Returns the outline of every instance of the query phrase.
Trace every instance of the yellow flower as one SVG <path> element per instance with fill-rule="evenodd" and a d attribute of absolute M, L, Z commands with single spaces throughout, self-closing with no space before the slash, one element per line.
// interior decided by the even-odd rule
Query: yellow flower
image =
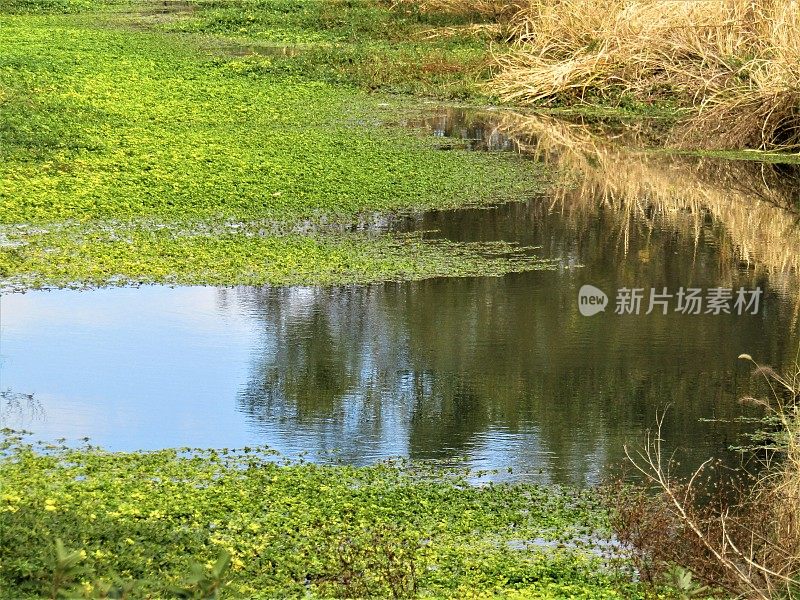
<path fill-rule="evenodd" d="M 45 500 L 45 504 L 44 509 L 47 511 L 52 512 L 57 510 L 57 508 L 55 504 L 55 500 L 49 498 Z"/>

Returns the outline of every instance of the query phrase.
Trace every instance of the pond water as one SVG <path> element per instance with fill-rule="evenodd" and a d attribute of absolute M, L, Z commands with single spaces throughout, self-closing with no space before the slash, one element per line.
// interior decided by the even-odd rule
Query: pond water
<path fill-rule="evenodd" d="M 585 139 L 581 126 L 551 121 L 506 125 L 494 118 L 449 112 L 415 122 L 415 126 L 467 139 L 473 148 L 519 151 L 570 169 L 578 176 L 548 195 L 494 208 L 435 213 L 401 222 L 404 227 L 459 241 L 502 240 L 540 247 L 538 254 L 556 261 L 559 269 L 487 278 L 461 278 L 329 288 L 133 288 L 5 294 L 0 301 L 0 420 L 7 426 L 27 428 L 43 439 L 91 437 L 92 442 L 114 450 L 152 449 L 171 446 L 226 447 L 266 444 L 291 457 L 364 464 L 396 456 L 457 462 L 477 469 L 513 469 L 509 477 L 582 485 L 595 483 L 624 459 L 623 444 L 638 444 L 660 410 L 669 405 L 662 436 L 688 467 L 714 454 L 736 460 L 727 450 L 752 426 L 737 420 L 749 410 L 736 400 L 753 389 L 748 365 L 736 358 L 741 352 L 780 369 L 792 363 L 797 353 L 797 191 L 792 167 L 731 163 L 640 153 L 603 137 Z M 763 290 L 757 314 L 683 314 L 673 309 L 645 314 L 650 287 L 676 294 L 681 287 Z M 591 316 L 580 315 L 577 291 L 588 283 L 609 295 L 607 310 Z M 618 288 L 645 288 L 641 314 L 614 314 Z"/>

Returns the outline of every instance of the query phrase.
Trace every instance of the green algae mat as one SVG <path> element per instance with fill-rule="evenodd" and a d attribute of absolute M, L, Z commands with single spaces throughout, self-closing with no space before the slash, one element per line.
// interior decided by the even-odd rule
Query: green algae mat
<path fill-rule="evenodd" d="M 523 198 L 538 189 L 540 173 L 515 157 L 439 150 L 415 133 L 380 126 L 408 108 L 408 101 L 367 93 L 351 85 L 340 85 L 301 74 L 277 73 L 257 67 L 264 62 L 213 51 L 222 38 L 141 26 L 132 16 L 149 5 L 125 5 L 82 13 L 80 3 L 55 4 L 36 11 L 29 2 L 15 3 L 0 12 L 0 272 L 4 289 L 136 283 L 225 284 L 321 284 L 412 279 L 435 276 L 496 274 L 547 266 L 527 252 L 501 244 L 456 244 L 352 227 L 367 215 L 454 208 Z"/>

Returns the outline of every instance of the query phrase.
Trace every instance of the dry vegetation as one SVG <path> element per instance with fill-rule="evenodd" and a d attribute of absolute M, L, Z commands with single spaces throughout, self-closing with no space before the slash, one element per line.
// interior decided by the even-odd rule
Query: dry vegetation
<path fill-rule="evenodd" d="M 741 355 L 743 359 L 753 362 L 755 377 L 762 379 L 768 391 L 766 399 L 745 398 L 746 402 L 756 403 L 765 409 L 769 436 L 752 450 L 760 457 L 760 468 L 746 480 L 739 479 L 724 487 L 725 480 L 706 461 L 688 481 L 671 476 L 672 462 L 663 455 L 661 444 L 661 423 L 642 450 L 629 453 L 629 459 L 655 491 L 655 496 L 644 488 L 618 484 L 609 491 L 609 500 L 617 509 L 615 528 L 622 542 L 630 546 L 641 575 L 652 582 L 663 578 L 671 565 L 680 565 L 711 589 L 718 589 L 740 598 L 797 598 L 800 594 L 800 408 L 800 367 L 795 366 L 794 372 L 786 376 L 755 363 L 749 355 Z"/>
<path fill-rule="evenodd" d="M 424 11 L 470 12 L 502 19 L 504 32 L 513 42 L 513 50 L 497 57 L 500 70 L 489 86 L 505 101 L 519 104 L 564 106 L 579 103 L 616 105 L 624 101 L 644 104 L 667 103 L 687 110 L 687 118 L 669 142 L 686 147 L 700 148 L 800 150 L 800 1 L 788 0 L 398 0 L 405 4 L 414 3 Z"/>
<path fill-rule="evenodd" d="M 534 0 L 514 16 L 513 27 L 516 44 L 515 51 L 499 59 L 503 69 L 493 84 L 504 99 L 531 103 L 591 101 L 617 102 L 623 95 L 644 103 L 667 100 L 693 109 L 693 116 L 674 138 L 678 144 L 696 147 L 800 149 L 800 11 L 797 0 Z"/>

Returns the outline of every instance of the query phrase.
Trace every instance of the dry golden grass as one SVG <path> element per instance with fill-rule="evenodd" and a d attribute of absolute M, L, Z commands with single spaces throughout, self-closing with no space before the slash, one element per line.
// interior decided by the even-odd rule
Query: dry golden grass
<path fill-rule="evenodd" d="M 688 111 L 688 118 L 676 130 L 668 142 L 682 147 L 800 151 L 800 0 L 396 0 L 395 5 L 417 7 L 420 11 L 479 15 L 497 20 L 503 35 L 514 41 L 513 51 L 496 57 L 500 70 L 488 87 L 507 102 L 536 105 L 588 103 L 609 104 L 633 100 L 645 103 L 668 101 Z"/>
<path fill-rule="evenodd" d="M 693 109 L 693 118 L 674 136 L 674 142 L 695 147 L 718 148 L 800 149 L 800 10 L 798 0 L 530 0 L 511 19 L 510 27 L 517 44 L 512 52 L 497 58 L 502 70 L 490 85 L 505 101 L 532 104 L 591 102 L 613 103 L 624 97 L 646 102 L 669 100 Z"/>

